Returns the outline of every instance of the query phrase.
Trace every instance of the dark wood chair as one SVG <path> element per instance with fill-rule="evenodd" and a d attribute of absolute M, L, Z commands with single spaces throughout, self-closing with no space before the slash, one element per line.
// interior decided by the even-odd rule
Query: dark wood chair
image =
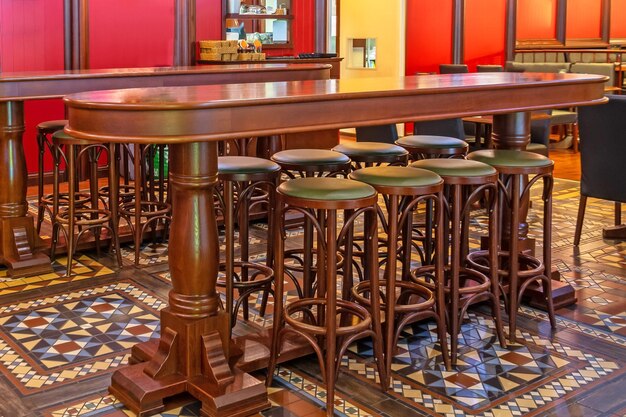
<path fill-rule="evenodd" d="M 624 167 L 624 155 L 626 155 L 626 141 L 624 137 L 626 130 L 626 96 L 614 95 L 609 95 L 609 103 L 597 106 L 581 107 L 579 111 L 579 118 L 581 142 L 580 146 L 581 162 L 580 202 L 574 241 L 574 245 L 579 245 L 581 237 L 582 226 L 588 196 L 615 202 L 615 226 L 621 225 L 621 203 L 626 201 L 626 188 L 623 181 L 626 171 Z"/>

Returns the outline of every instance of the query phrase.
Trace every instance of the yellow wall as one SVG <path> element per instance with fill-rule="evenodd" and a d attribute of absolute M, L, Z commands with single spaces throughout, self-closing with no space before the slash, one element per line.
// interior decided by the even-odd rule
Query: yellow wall
<path fill-rule="evenodd" d="M 347 59 L 342 60 L 341 78 L 378 77 L 390 77 L 404 74 L 404 0 L 340 0 L 340 56 L 347 58 L 349 38 L 376 38 L 377 55 L 376 60 L 376 69 L 351 69 L 346 67 Z"/>

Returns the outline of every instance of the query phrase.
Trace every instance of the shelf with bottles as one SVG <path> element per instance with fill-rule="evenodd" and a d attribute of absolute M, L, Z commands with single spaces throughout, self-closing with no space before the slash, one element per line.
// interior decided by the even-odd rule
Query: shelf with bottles
<path fill-rule="evenodd" d="M 260 41 L 263 49 L 292 48 L 292 22 L 295 16 L 287 13 L 291 10 L 290 0 L 223 0 L 224 21 L 224 39 L 230 40 L 237 39 L 245 39 L 249 42 Z"/>

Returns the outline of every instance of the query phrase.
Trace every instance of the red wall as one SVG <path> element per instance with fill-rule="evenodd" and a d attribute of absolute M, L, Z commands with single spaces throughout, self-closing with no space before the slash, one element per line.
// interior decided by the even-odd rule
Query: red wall
<path fill-rule="evenodd" d="M 566 28 L 566 39 L 580 39 L 601 38 L 601 10 L 602 0 L 568 0 L 567 5 Z M 626 18 L 626 15 L 622 15 L 622 18 Z"/>
<path fill-rule="evenodd" d="M 465 0 L 465 20 L 464 25 L 465 35 L 465 46 L 464 48 L 465 62 L 470 67 L 470 71 L 475 71 L 475 64 L 503 64 L 506 38 L 506 6 L 504 1 L 500 0 Z"/>
<path fill-rule="evenodd" d="M 0 70 L 5 73 L 26 71 L 49 70 L 62 70 L 64 65 L 63 46 L 63 0 L 0 0 Z M 25 102 L 25 120 L 26 130 L 24 136 L 28 172 L 36 172 L 37 164 L 36 125 L 43 121 L 64 118 L 64 108 L 61 100 L 41 100 Z M 46 164 L 47 169 L 51 169 L 51 163 L 48 157 Z"/>
<path fill-rule="evenodd" d="M 557 0 L 517 0 L 517 23 L 516 27 L 517 35 L 517 39 L 523 40 L 526 39 L 552 39 L 556 38 L 556 28 Z"/>
<path fill-rule="evenodd" d="M 417 72 L 438 72 L 439 63 L 450 63 L 452 48 L 452 0 L 442 0 L 435 2 L 424 0 L 407 0 L 406 17 L 406 42 L 405 75 L 413 75 Z"/>
<path fill-rule="evenodd" d="M 626 0 L 612 0 L 611 5 L 610 33 L 611 38 L 616 38 L 626 39 Z"/>

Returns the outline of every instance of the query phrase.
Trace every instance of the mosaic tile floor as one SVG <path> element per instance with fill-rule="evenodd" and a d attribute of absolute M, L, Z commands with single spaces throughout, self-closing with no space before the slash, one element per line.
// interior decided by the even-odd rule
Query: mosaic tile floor
<path fill-rule="evenodd" d="M 404 330 L 392 368 L 392 389 L 383 394 L 374 383 L 377 377 L 371 358 L 371 347 L 366 340 L 353 345 L 343 361 L 335 407 L 337 416 L 428 416 L 457 417 L 474 415 L 489 417 L 531 416 L 626 416 L 626 400 L 623 389 L 626 376 L 626 244 L 601 240 L 601 228 L 612 223 L 613 204 L 591 199 L 579 249 L 571 248 L 578 200 L 577 182 L 557 180 L 554 195 L 554 239 L 553 266 L 577 290 L 578 305 L 556 311 L 558 329 L 551 333 L 545 312 L 523 306 L 517 335 L 519 343 L 504 349 L 497 344 L 492 322 L 479 311 L 472 312 L 462 326 L 459 367 L 449 372 L 440 366 L 440 353 L 432 323 L 418 323 Z M 105 391 L 112 371 L 127 361 L 130 345 L 158 336 L 158 311 L 164 307 L 169 284 L 166 243 L 145 244 L 139 268 L 130 267 L 134 261 L 133 247 L 125 247 L 124 264 L 129 267 L 115 273 L 111 259 L 94 260 L 90 254 L 78 257 L 75 277 L 63 278 L 64 259 L 59 259 L 54 274 L 13 281 L 0 269 L 0 417 L 129 416 L 134 415 Z M 277 370 L 274 385 L 269 390 L 272 407 L 259 416 L 322 417 L 325 394 L 315 360 L 310 357 L 288 363 Z M 178 398 L 161 416 L 199 416 L 199 404 L 190 398 Z M 271 325 L 271 316 L 259 317 L 259 297 L 252 296 L 250 326 L 263 327 Z M 254 226 L 252 245 L 260 248 L 263 224 Z M 531 209 L 530 218 L 531 228 L 538 226 L 538 218 Z M 478 217 L 473 231 L 478 234 L 483 220 Z"/>

